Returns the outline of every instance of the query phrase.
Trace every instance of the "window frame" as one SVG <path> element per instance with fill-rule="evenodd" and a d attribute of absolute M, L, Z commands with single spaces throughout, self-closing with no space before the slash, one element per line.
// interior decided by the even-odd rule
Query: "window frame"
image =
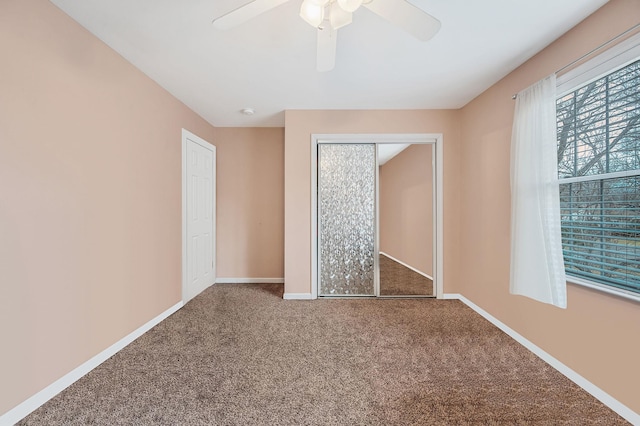
<path fill-rule="evenodd" d="M 616 71 L 640 59 L 640 33 L 630 37 L 595 57 L 573 68 L 557 77 L 556 90 L 556 99 L 560 99 L 570 93 L 590 83 Z M 627 290 L 572 275 L 567 270 L 566 274 L 567 282 L 573 284 L 593 289 L 609 294 L 640 302 L 640 293 Z M 573 182 L 600 180 L 611 178 L 619 178 L 639 175 L 638 170 L 565 178 L 558 178 L 559 184 L 567 184 Z"/>

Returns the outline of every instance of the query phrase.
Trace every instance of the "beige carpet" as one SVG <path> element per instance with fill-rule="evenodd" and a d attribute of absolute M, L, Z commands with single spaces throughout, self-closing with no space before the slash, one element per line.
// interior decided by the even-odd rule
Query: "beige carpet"
<path fill-rule="evenodd" d="M 381 253 L 379 257 L 380 275 L 380 294 L 384 296 L 398 295 L 417 296 L 419 295 L 424 296 L 433 295 L 433 281 L 406 267 Z"/>
<path fill-rule="evenodd" d="M 26 418 L 22 425 L 485 425 L 615 425 L 625 421 L 460 302 L 429 299 L 409 299 L 282 301 L 282 285 L 224 285 L 215 285 Z"/>

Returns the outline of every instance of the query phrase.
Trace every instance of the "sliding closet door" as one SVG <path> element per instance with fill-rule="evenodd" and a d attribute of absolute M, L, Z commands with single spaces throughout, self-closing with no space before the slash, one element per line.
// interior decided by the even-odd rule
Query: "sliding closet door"
<path fill-rule="evenodd" d="M 370 296 L 375 295 L 375 282 L 376 252 L 375 241 L 376 219 L 375 215 L 376 183 L 376 152 L 374 144 L 318 144 L 318 200 L 319 236 L 319 296 L 355 295 Z"/>

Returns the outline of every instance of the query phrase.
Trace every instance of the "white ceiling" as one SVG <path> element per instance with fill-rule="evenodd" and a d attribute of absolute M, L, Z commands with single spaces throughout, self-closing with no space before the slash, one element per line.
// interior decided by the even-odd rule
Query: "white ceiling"
<path fill-rule="evenodd" d="M 410 0 L 414 4 L 440 20 L 443 27 L 433 39 L 422 43 L 362 7 L 356 11 L 352 24 L 339 30 L 335 70 L 325 73 L 316 72 L 316 31 L 297 15 L 301 0 L 292 0 L 246 23 L 227 31 L 216 30 L 211 24 L 212 19 L 244 4 L 248 0 L 50 0 L 171 93 L 215 126 L 284 126 L 284 109 L 444 109 L 461 107 L 604 4 L 607 0 Z M 255 108 L 256 114 L 250 117 L 239 113 L 245 107 Z"/>
<path fill-rule="evenodd" d="M 393 144 L 377 144 L 378 154 L 377 152 L 378 160 L 378 165 L 381 166 L 385 164 L 390 160 L 399 154 L 404 150 L 410 146 L 410 144 L 402 144 L 397 143 Z"/>

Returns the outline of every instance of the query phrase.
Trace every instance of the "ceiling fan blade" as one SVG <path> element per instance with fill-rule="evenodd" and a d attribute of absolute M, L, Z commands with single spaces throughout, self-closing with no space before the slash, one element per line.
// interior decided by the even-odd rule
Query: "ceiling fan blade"
<path fill-rule="evenodd" d="M 227 13 L 217 18 L 212 21 L 213 25 L 218 29 L 224 30 L 232 28 L 237 26 L 255 17 L 288 1 L 289 0 L 254 0 Z"/>
<path fill-rule="evenodd" d="M 337 31 L 329 26 L 327 26 L 322 29 L 317 29 L 317 71 L 324 72 L 332 70 L 335 66 L 335 61 L 337 41 Z"/>
<path fill-rule="evenodd" d="M 420 40 L 425 41 L 429 40 L 439 31 L 441 24 L 439 20 L 405 0 L 372 0 L 371 2 L 363 5 L 378 15 L 414 36 Z"/>

